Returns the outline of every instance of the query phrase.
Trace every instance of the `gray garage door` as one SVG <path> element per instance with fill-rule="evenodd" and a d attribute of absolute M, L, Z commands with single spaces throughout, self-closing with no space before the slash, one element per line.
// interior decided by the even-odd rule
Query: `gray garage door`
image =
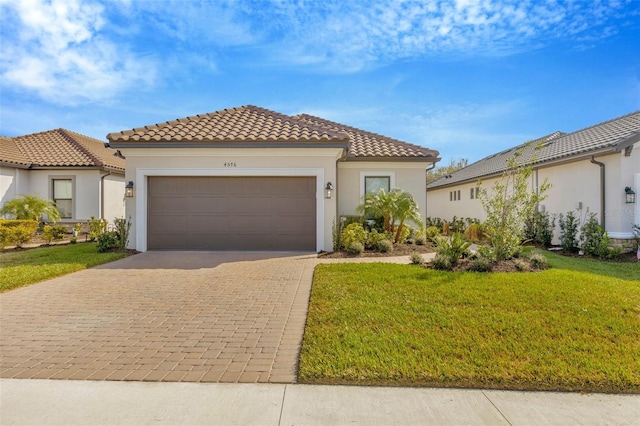
<path fill-rule="evenodd" d="M 316 182 L 315 177 L 148 177 L 148 249 L 153 250 L 302 250 L 316 251 Z"/>

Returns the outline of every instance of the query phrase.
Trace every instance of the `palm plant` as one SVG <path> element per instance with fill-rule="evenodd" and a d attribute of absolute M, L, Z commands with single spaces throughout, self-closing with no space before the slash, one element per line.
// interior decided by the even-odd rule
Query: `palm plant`
<path fill-rule="evenodd" d="M 376 193 L 368 194 L 364 197 L 364 202 L 358 207 L 358 211 L 365 215 L 383 218 L 384 230 L 394 234 L 394 241 L 396 244 L 399 240 L 406 221 L 411 221 L 420 226 L 422 221 L 417 204 L 409 192 L 394 187 L 391 191 L 387 192 L 382 189 Z"/>
<path fill-rule="evenodd" d="M 50 221 L 57 222 L 61 217 L 61 216 L 54 202 L 50 200 L 45 200 L 36 196 L 28 195 L 20 195 L 19 197 L 6 202 L 0 210 L 0 215 L 12 215 L 19 220 L 40 220 L 44 214 L 47 216 Z"/>

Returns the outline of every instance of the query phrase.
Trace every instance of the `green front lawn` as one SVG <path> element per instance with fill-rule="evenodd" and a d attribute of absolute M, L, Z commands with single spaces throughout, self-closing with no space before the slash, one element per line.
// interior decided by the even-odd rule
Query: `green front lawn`
<path fill-rule="evenodd" d="M 640 265 L 636 263 L 621 264 L 563 257 L 545 252 L 553 268 L 544 272 L 530 273 L 457 273 L 436 271 L 409 265 L 377 264 L 323 264 L 316 269 L 299 368 L 299 381 L 307 383 L 325 383 L 426 386 L 614 392 L 640 392 Z"/>
<path fill-rule="evenodd" d="M 80 244 L 43 247 L 28 250 L 0 253 L 0 292 L 6 291 L 88 268 L 116 260 L 125 257 L 126 253 L 98 253 L 96 243 L 84 243 Z"/>

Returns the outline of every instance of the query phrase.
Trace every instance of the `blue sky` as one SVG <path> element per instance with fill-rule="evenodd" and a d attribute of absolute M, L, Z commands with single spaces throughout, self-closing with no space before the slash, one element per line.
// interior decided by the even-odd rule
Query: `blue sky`
<path fill-rule="evenodd" d="M 103 140 L 107 133 L 247 104 L 252 104 L 287 114 L 307 113 L 441 151 L 443 162 L 464 157 L 474 161 L 498 151 L 558 130 L 571 132 L 640 109 L 640 0 L 513 0 L 345 1 L 295 0 L 235 1 L 84 1 L 0 0 L 0 135 L 15 136 L 62 127 Z"/>

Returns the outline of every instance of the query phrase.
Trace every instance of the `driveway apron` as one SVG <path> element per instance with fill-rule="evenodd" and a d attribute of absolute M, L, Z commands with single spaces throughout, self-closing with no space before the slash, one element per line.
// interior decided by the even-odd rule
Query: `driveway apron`
<path fill-rule="evenodd" d="M 115 262 L 5 293 L 0 296 L 0 378 L 213 382 L 292 383 L 296 381 L 297 362 L 304 329 L 314 266 L 317 262 L 316 254 L 243 252 L 146 252 Z"/>

